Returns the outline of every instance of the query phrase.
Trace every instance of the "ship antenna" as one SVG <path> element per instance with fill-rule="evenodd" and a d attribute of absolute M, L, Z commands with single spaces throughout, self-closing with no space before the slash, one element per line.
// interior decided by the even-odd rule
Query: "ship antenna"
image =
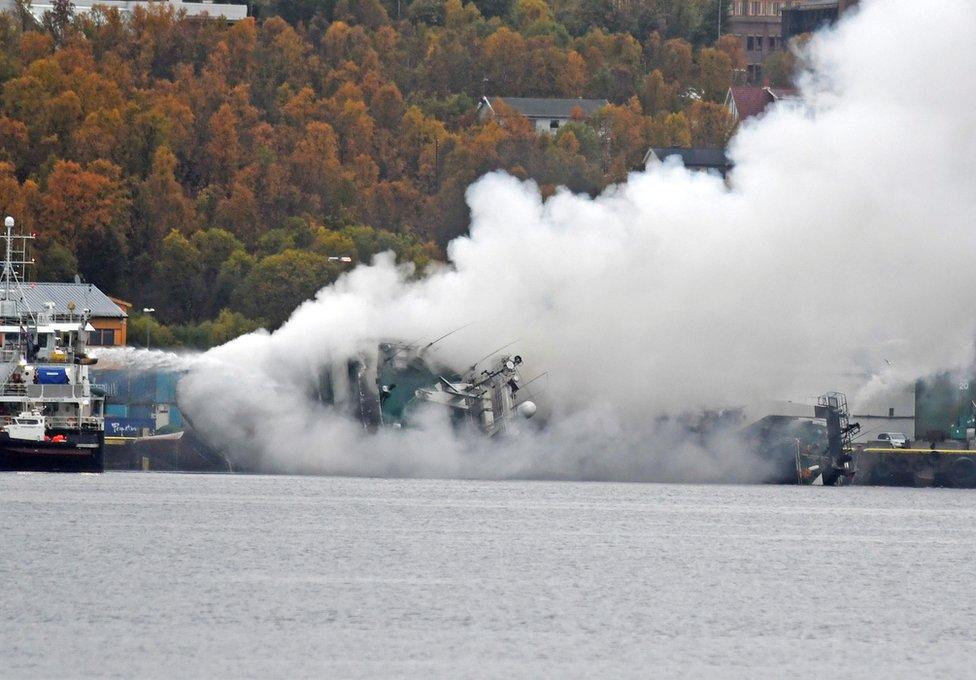
<path fill-rule="evenodd" d="M 458 332 L 476 323 L 476 321 L 473 321 L 454 329 L 430 342 L 421 349 L 421 351 L 428 349 L 437 343 Z"/>
<path fill-rule="evenodd" d="M 419 350 L 418 354 L 428 349 L 437 343 L 455 333 L 477 323 L 475 320 L 466 324 L 456 328 L 428 343 L 424 347 Z M 423 336 L 422 337 L 407 343 L 399 347 L 384 360 L 384 364 L 389 362 L 397 356 L 401 352 L 407 348 L 412 347 L 422 340 Z"/>
<path fill-rule="evenodd" d="M 494 350 L 477 361 L 470 367 L 469 371 L 474 371 L 481 362 L 487 359 L 501 351 L 515 344 L 521 340 L 520 338 L 508 343 Z"/>

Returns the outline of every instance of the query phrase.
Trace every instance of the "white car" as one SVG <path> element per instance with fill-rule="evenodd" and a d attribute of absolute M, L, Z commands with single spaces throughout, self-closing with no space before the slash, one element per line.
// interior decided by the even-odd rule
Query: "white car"
<path fill-rule="evenodd" d="M 877 440 L 884 442 L 889 442 L 895 448 L 907 448 L 909 440 L 906 434 L 897 432 L 884 432 L 877 435 Z"/>

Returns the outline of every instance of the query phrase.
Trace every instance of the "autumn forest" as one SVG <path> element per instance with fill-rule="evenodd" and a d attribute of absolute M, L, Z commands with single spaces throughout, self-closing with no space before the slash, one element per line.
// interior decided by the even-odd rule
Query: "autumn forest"
<path fill-rule="evenodd" d="M 278 325 L 302 301 L 350 266 L 388 249 L 421 271 L 443 255 L 444 245 L 467 229 L 466 186 L 496 168 L 536 182 L 545 196 L 560 186 L 593 194 L 639 167 L 648 146 L 723 146 L 733 125 L 722 103 L 735 71 L 745 65 L 736 37 L 716 38 L 717 3 L 698 0 L 300 0 L 266 0 L 251 7 L 254 16 L 237 23 L 178 15 L 165 3 L 128 14 L 102 8 L 81 12 L 62 0 L 38 23 L 23 7 L 0 15 L 0 209 L 36 235 L 34 280 L 71 281 L 76 274 L 114 295 L 157 310 L 154 320 L 134 315 L 129 326 L 134 344 L 149 323 L 158 344 L 206 347 L 257 327 Z M 561 127 L 555 135 L 538 134 L 527 120 L 500 104 L 491 118 L 478 116 L 481 95 L 606 98 L 610 105 Z"/>

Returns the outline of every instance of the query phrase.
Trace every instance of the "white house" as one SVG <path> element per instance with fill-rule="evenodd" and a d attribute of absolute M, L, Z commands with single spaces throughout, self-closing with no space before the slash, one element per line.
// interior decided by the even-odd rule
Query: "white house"
<path fill-rule="evenodd" d="M 554 134 L 560 126 L 574 119 L 574 115 L 588 117 L 608 104 L 607 99 L 555 98 L 487 97 L 482 97 L 478 107 L 479 117 L 483 120 L 495 114 L 493 104 L 497 106 L 498 102 L 502 102 L 530 120 L 538 133 Z"/>

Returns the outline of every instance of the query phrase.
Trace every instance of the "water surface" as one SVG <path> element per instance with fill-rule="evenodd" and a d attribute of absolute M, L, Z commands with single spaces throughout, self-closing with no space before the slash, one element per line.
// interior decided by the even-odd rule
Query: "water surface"
<path fill-rule="evenodd" d="M 976 492 L 955 490 L 348 479 L 333 478 L 112 473 L 103 475 L 0 474 L 0 677 L 442 677 L 957 678 L 976 674 Z"/>

